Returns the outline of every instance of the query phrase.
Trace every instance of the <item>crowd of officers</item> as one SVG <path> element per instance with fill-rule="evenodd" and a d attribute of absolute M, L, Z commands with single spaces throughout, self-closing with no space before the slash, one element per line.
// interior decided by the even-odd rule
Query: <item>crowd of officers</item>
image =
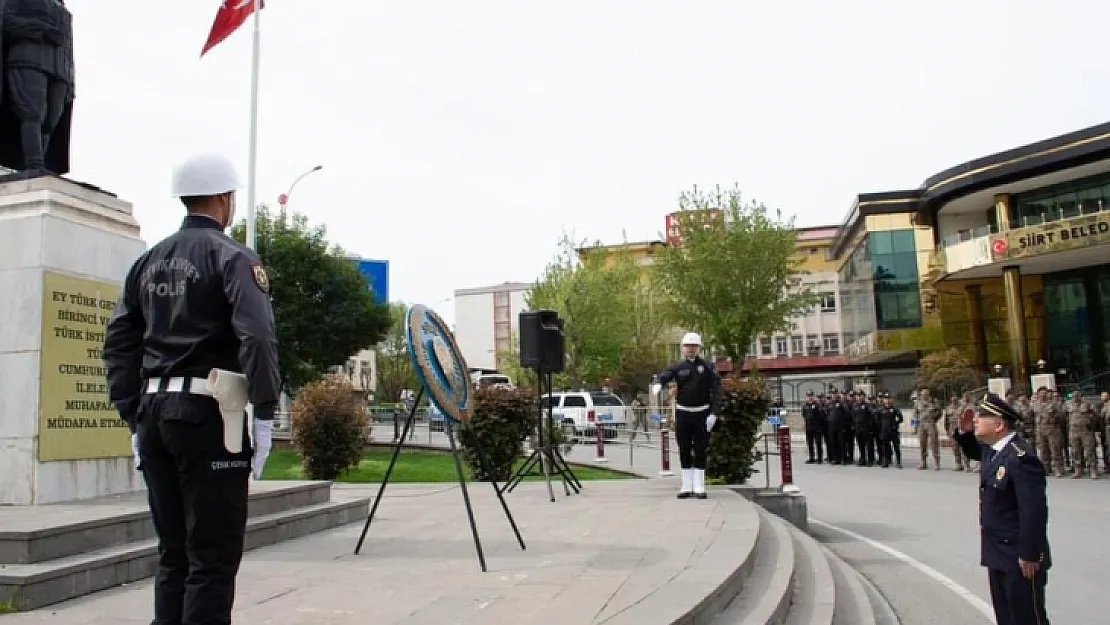
<path fill-rule="evenodd" d="M 808 392 L 801 411 L 804 422 L 808 455 L 807 464 L 823 464 L 891 467 L 902 468 L 901 431 L 905 418 L 900 408 L 895 406 L 889 393 L 871 397 L 860 391 L 840 392 L 833 387 L 827 395 Z M 1018 432 L 1034 445 L 1047 471 L 1060 478 L 1069 473 L 1074 478 L 1099 476 L 1098 458 L 1100 449 L 1104 471 L 1110 472 L 1110 393 L 1088 400 L 1079 390 L 1066 396 L 1042 386 L 1031 400 L 1021 394 L 1007 396 L 1007 401 L 1023 416 Z M 976 405 L 970 393 L 951 397 L 944 408 L 927 389 L 919 389 L 913 396 L 912 430 L 919 442 L 920 470 L 928 469 L 931 455 L 934 470 L 941 470 L 939 433 L 942 429 L 950 439 L 959 431 L 961 417 Z M 952 449 L 956 471 L 977 471 L 971 461 L 964 458 L 957 444 Z"/>

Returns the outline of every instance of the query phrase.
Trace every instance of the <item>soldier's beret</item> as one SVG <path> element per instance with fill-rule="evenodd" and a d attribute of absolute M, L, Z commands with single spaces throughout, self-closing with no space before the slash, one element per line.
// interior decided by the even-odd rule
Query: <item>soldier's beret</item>
<path fill-rule="evenodd" d="M 1013 409 L 1008 403 L 996 394 L 992 393 L 988 393 L 979 405 L 979 413 L 982 415 L 1000 418 L 1006 421 L 1010 424 L 1018 423 L 1022 420 L 1018 412 Z"/>

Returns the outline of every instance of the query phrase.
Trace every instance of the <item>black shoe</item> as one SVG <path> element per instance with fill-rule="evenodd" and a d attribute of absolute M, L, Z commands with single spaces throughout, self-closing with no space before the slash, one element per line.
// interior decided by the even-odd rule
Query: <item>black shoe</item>
<path fill-rule="evenodd" d="M 820 465 L 823 464 L 823 460 L 819 459 L 816 462 L 816 464 Z"/>
<path fill-rule="evenodd" d="M 694 493 L 690 492 L 681 492 L 677 494 L 677 498 L 680 499 L 686 499 L 690 498 L 694 496 Z"/>
<path fill-rule="evenodd" d="M 856 466 L 860 467 L 864 467 L 867 466 L 865 462 L 861 461 L 859 461 Z"/>
<path fill-rule="evenodd" d="M 805 461 L 804 464 L 814 464 L 816 461 L 812 459 L 809 459 Z"/>
<path fill-rule="evenodd" d="M 706 497 L 708 497 L 707 493 L 703 492 L 701 493 L 695 493 L 694 496 L 695 498 L 703 500 L 708 498 Z"/>

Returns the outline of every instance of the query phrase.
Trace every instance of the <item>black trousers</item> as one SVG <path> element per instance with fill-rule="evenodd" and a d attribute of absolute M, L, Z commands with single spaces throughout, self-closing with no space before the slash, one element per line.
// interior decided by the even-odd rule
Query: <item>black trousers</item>
<path fill-rule="evenodd" d="M 829 433 L 826 436 L 827 451 L 829 461 L 838 464 L 842 463 L 845 457 L 843 447 L 838 428 L 830 427 Z"/>
<path fill-rule="evenodd" d="M 841 461 L 847 463 L 852 463 L 854 456 L 854 452 L 855 438 L 853 430 L 851 428 L 842 430 L 839 434 L 841 440 L 842 450 L 842 456 Z"/>
<path fill-rule="evenodd" d="M 137 430 L 140 454 L 152 517 L 158 539 L 159 565 L 154 584 L 154 625 L 230 625 L 235 591 L 235 582 L 242 556 L 247 515 L 248 485 L 252 452 L 245 426 L 243 452 L 230 454 L 224 446 L 222 421 L 216 401 L 210 397 L 181 393 L 160 393 L 144 395 L 137 416 Z"/>
<path fill-rule="evenodd" d="M 1041 571 L 1031 580 L 1024 578 L 1018 570 L 1010 571 L 1003 571 L 995 569 L 988 569 L 991 597 L 998 625 L 1050 625 L 1044 603 L 1047 572 Z"/>
<path fill-rule="evenodd" d="M 807 429 L 805 433 L 808 455 L 809 460 L 823 461 L 824 455 L 825 438 L 823 430 L 811 430 Z"/>
<path fill-rule="evenodd" d="M 861 430 L 857 430 L 855 435 L 859 451 L 859 455 L 858 464 L 865 465 L 872 465 L 875 461 L 875 449 L 871 432 L 868 430 L 865 429 Z"/>
<path fill-rule="evenodd" d="M 676 410 L 676 440 L 678 447 L 681 469 L 695 468 L 704 470 L 707 465 L 707 452 L 709 433 L 706 428 L 706 419 L 710 413 L 706 411 L 690 412 Z"/>
<path fill-rule="evenodd" d="M 885 435 L 880 437 L 880 462 L 885 466 L 890 465 L 893 459 L 899 464 L 901 464 L 902 456 L 901 458 L 900 439 L 898 435 Z"/>

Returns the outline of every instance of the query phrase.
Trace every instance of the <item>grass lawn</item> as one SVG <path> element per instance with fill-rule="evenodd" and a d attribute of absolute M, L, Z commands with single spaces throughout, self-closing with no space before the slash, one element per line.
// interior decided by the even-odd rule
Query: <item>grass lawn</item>
<path fill-rule="evenodd" d="M 390 479 L 391 483 L 414 483 L 457 482 L 454 460 L 450 454 L 403 449 Z M 383 477 L 390 461 L 392 449 L 373 449 L 365 454 L 357 467 L 347 471 L 335 481 L 343 483 L 379 483 Z M 267 461 L 263 479 L 284 480 L 306 480 L 301 465 L 301 455 L 293 451 L 274 450 Z M 571 466 L 579 480 L 638 479 L 631 476 L 599 468 L 577 466 Z M 538 466 L 534 475 L 526 476 L 525 480 L 543 479 Z M 463 466 L 468 482 L 473 480 L 472 474 L 464 461 Z"/>

